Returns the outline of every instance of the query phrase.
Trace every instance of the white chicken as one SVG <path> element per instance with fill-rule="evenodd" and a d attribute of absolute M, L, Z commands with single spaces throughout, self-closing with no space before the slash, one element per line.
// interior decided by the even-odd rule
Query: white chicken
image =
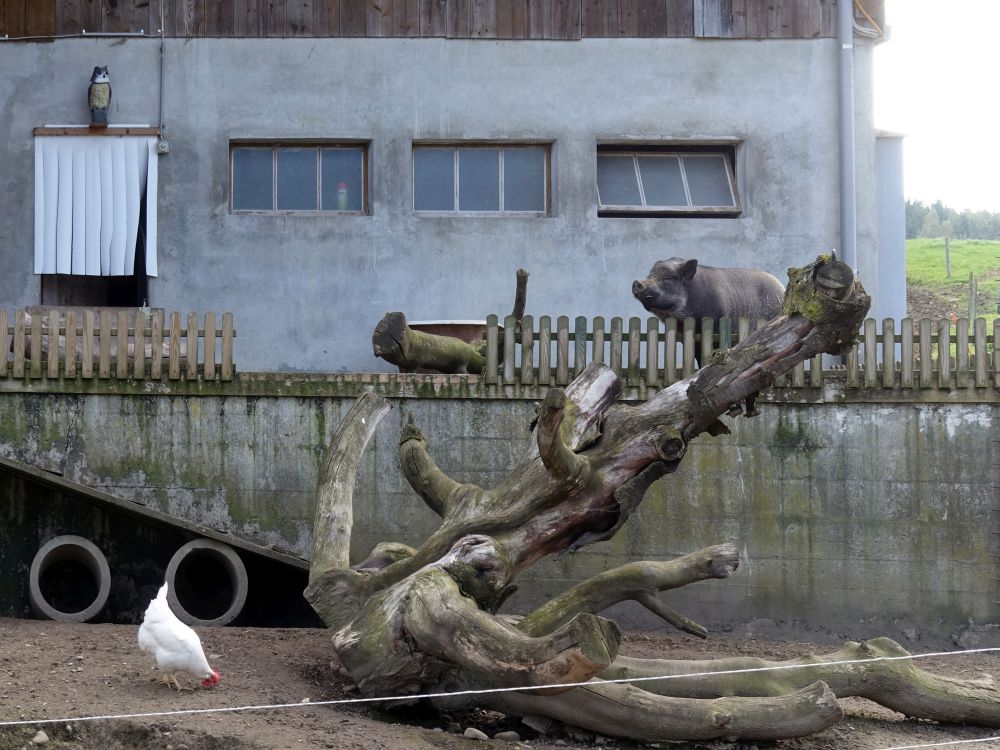
<path fill-rule="evenodd" d="M 164 673 L 161 681 L 170 686 L 182 689 L 175 674 L 182 672 L 201 679 L 203 687 L 210 688 L 220 682 L 220 674 L 210 667 L 203 650 L 199 636 L 188 626 L 179 620 L 170 609 L 167 599 L 168 586 L 165 582 L 147 608 L 138 632 L 138 642 L 140 649 L 154 657 L 156 667 Z"/>

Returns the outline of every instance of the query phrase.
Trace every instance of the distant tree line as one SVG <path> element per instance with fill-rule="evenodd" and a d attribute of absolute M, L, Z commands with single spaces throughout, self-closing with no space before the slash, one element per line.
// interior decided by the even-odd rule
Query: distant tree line
<path fill-rule="evenodd" d="M 994 212 L 964 210 L 960 212 L 946 206 L 939 200 L 928 206 L 921 201 L 912 201 L 906 200 L 906 238 L 927 237 L 948 237 L 956 239 L 971 239 L 1000 240 L 1000 213 Z"/>

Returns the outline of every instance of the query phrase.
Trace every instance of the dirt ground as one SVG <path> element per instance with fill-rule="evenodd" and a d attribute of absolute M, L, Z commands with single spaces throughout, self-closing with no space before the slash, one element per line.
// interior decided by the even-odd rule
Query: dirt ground
<path fill-rule="evenodd" d="M 999 730 L 912 721 L 867 701 L 844 699 L 845 721 L 813 737 L 770 744 L 695 743 L 638 743 L 596 736 L 559 726 L 544 736 L 516 720 L 486 710 L 448 716 L 424 708 L 393 712 L 368 705 L 311 706 L 82 722 L 72 720 L 41 726 L 50 739 L 43 747 L 160 750 L 233 750 L 315 748 L 359 749 L 383 748 L 460 750 L 491 747 L 557 749 L 601 747 L 623 749 L 659 747 L 683 750 L 875 750 L 1000 736 Z M 318 701 L 357 697 L 349 681 L 334 671 L 338 665 L 325 630 L 303 629 L 204 628 L 200 631 L 209 659 L 223 676 L 216 689 L 177 693 L 154 681 L 157 675 L 136 645 L 136 626 L 0 619 L 0 721 L 40 718 L 68 718 Z M 632 633 L 627 634 L 622 653 L 648 657 L 705 658 L 738 655 L 785 658 L 834 650 L 830 645 L 717 638 L 704 642 L 678 634 Z M 919 666 L 945 675 L 970 676 L 986 673 L 1000 679 L 1000 655 L 992 653 L 958 657 L 920 659 Z M 30 749 L 40 726 L 0 727 L 0 750 Z M 521 742 L 466 739 L 460 732 L 472 725 L 492 737 L 499 731 L 517 731 Z M 969 744 L 976 748 L 1000 748 L 998 741 Z"/>

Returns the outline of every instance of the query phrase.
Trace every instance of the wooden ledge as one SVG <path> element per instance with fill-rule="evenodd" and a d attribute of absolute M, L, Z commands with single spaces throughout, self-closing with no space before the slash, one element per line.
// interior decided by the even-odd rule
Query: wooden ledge
<path fill-rule="evenodd" d="M 33 136 L 84 136 L 88 135 L 95 136 L 123 136 L 127 135 L 138 136 L 142 135 L 149 136 L 160 136 L 160 128 L 152 127 L 119 127 L 109 126 L 105 127 L 91 126 L 65 126 L 63 127 L 37 127 L 33 129 Z"/>

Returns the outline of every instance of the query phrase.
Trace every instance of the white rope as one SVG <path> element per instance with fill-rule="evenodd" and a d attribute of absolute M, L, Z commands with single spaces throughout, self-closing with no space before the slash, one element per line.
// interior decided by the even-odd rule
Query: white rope
<path fill-rule="evenodd" d="M 1000 740 L 1000 736 L 994 736 L 985 738 L 966 740 L 949 741 L 945 742 L 925 744 L 901 746 L 896 746 L 889 748 L 883 748 L 880 750 L 916 750 L 920 748 L 932 748 L 961 745 Z"/>
<path fill-rule="evenodd" d="M 74 723 L 103 720 L 147 718 L 170 716 L 308 707 L 402 701 L 460 696 L 489 694 L 557 688 L 586 687 L 605 684 L 635 683 L 662 680 L 799 669 L 919 659 L 924 658 L 954 656 L 1000 651 L 1000 647 L 986 648 L 896 656 L 883 656 L 864 659 L 841 660 L 803 664 L 790 664 L 732 670 L 709 671 L 680 674 L 610 679 L 593 679 L 577 682 L 439 692 L 377 697 L 366 697 L 297 703 L 233 706 L 124 714 L 117 714 L 47 719 L 0 721 L 0 727 L 62 723 Z"/>

